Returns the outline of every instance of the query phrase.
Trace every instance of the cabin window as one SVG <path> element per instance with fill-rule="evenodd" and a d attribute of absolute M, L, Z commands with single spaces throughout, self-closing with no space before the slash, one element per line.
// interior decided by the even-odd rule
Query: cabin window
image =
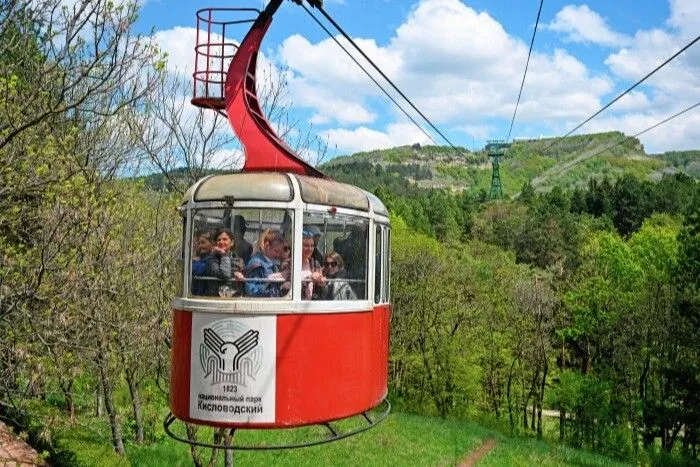
<path fill-rule="evenodd" d="M 366 218 L 326 213 L 304 213 L 302 240 L 302 270 L 300 275 L 302 283 L 302 300 L 346 300 L 367 299 L 368 256 L 369 222 Z"/>
<path fill-rule="evenodd" d="M 374 303 L 377 304 L 382 301 L 382 296 L 381 292 L 382 286 L 382 265 L 383 263 L 382 258 L 383 254 L 382 235 L 382 226 L 377 225 L 375 229 L 375 270 L 374 293 Z"/>
<path fill-rule="evenodd" d="M 387 239 L 386 244 L 385 255 L 386 265 L 384 278 L 385 288 L 384 286 L 385 294 L 385 301 L 389 302 L 391 298 L 390 294 L 391 284 L 391 229 L 388 227 L 385 228 Z"/>
<path fill-rule="evenodd" d="M 192 253 L 192 263 L 190 271 L 190 295 L 198 297 L 234 298 L 291 298 L 291 264 L 293 243 L 293 211 L 281 209 L 200 209 L 193 211 L 191 243 Z"/>

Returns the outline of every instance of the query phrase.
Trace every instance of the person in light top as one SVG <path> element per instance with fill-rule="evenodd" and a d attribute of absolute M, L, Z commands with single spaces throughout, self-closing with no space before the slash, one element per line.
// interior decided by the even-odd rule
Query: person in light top
<path fill-rule="evenodd" d="M 317 298 L 320 291 L 326 284 L 326 280 L 322 272 L 321 264 L 312 257 L 315 249 L 314 232 L 305 228 L 302 233 L 302 265 L 301 269 L 302 291 L 302 299 L 309 300 L 313 298 Z"/>

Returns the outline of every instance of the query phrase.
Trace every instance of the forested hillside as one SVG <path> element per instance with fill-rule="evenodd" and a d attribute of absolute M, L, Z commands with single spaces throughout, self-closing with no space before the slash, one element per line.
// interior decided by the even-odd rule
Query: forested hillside
<path fill-rule="evenodd" d="M 604 464 L 612 460 L 569 448 L 580 448 L 638 464 L 698 464 L 700 455 L 700 186 L 697 180 L 698 150 L 647 156 L 638 141 L 615 133 L 571 137 L 553 150 L 548 140 L 517 142 L 504 155 L 502 170 L 506 199 L 487 200 L 490 169 L 487 155 L 436 147 L 405 147 L 335 159 L 322 168 L 333 177 L 371 190 L 385 202 L 392 216 L 392 303 L 389 396 L 397 414 L 373 432 L 372 444 L 351 440 L 330 449 L 245 458 L 250 462 L 329 463 L 355 458 L 369 463 L 452 463 L 492 433 L 469 423 L 479 423 L 510 437 L 502 444 L 520 446 L 498 456 L 494 462 L 537 463 L 548 463 Z M 145 38 L 132 35 L 139 5 L 108 2 L 71 16 L 59 0 L 47 0 L 45 9 L 30 1 L 0 21 L 0 298 L 0 417 L 57 465 L 185 463 L 215 464 L 223 458 L 222 452 L 175 445 L 163 433 L 170 365 L 170 305 L 181 264 L 182 221 L 175 210 L 186 187 L 211 170 L 212 154 L 230 139 L 230 129 L 199 114 L 190 121 L 161 97 L 170 85 L 163 73 L 163 55 Z M 189 426 L 180 434 L 208 442 L 225 434 Z M 251 435 L 263 443 L 280 436 L 262 431 Z M 63 39 L 52 43 L 49 31 Z"/>
<path fill-rule="evenodd" d="M 700 178 L 700 151 L 686 151 L 647 155 L 638 139 L 629 137 L 619 132 L 570 136 L 561 142 L 551 137 L 534 140 L 516 140 L 500 157 L 500 171 L 504 194 L 511 197 L 517 195 L 524 184 L 531 183 L 539 190 L 548 190 L 556 186 L 567 189 L 585 187 L 591 177 L 615 177 L 626 173 L 650 180 L 658 180 L 665 174 L 684 172 L 696 178 Z M 473 195 L 487 196 L 491 181 L 491 163 L 487 150 L 472 152 L 462 148 L 453 149 L 449 147 L 413 145 L 356 154 L 331 160 L 321 167 L 330 175 L 372 190 L 384 183 L 398 183 L 392 177 L 405 180 L 412 185 L 422 188 L 441 188 L 456 191 L 468 191 Z M 370 166 L 375 169 L 377 178 L 363 179 Z"/>

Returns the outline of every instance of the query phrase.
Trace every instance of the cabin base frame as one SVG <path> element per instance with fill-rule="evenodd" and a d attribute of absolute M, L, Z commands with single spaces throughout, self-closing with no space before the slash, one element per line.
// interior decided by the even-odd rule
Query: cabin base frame
<path fill-rule="evenodd" d="M 277 430 L 290 430 L 314 426 L 325 427 L 328 431 L 328 436 L 299 443 L 279 445 L 243 445 L 233 444 L 233 439 L 230 444 L 223 444 L 207 443 L 191 440 L 178 435 L 170 429 L 177 422 L 186 423 L 179 420 L 170 412 L 163 421 L 164 431 L 172 438 L 181 442 L 199 447 L 226 450 L 246 450 L 250 451 L 259 450 L 278 450 L 310 447 L 344 439 L 368 430 L 376 426 L 387 418 L 391 411 L 391 403 L 385 398 L 379 405 L 371 410 L 343 419 L 301 427 L 287 428 L 277 428 Z M 365 423 L 361 426 L 350 431 L 342 431 L 336 424 L 349 419 L 360 419 Z M 238 431 L 256 428 L 231 428 L 234 433 Z M 275 430 L 275 428 L 268 428 L 265 430 Z"/>

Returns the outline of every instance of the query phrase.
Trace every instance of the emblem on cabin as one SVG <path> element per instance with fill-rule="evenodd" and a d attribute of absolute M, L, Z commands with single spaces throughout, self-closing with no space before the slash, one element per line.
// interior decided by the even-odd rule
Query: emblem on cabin
<path fill-rule="evenodd" d="M 206 379 L 211 378 L 211 384 L 228 383 L 246 386 L 247 381 L 254 378 L 262 363 L 262 349 L 258 346 L 259 332 L 249 329 L 242 334 L 224 322 L 215 323 L 219 325 L 203 329 L 203 339 L 200 345 L 200 363 Z"/>

